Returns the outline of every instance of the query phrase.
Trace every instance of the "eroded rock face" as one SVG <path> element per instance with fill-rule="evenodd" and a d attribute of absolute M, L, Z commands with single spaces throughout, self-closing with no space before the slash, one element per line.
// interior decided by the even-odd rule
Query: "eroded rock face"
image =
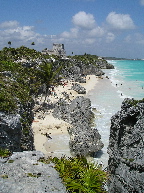
<path fill-rule="evenodd" d="M 72 87 L 71 89 L 75 91 L 79 94 L 86 94 L 86 89 L 79 84 L 77 83 L 75 83 Z"/>
<path fill-rule="evenodd" d="M 114 192 L 121 193 L 142 193 L 144 190 L 144 153 L 143 155 L 144 147 L 144 140 L 143 142 L 144 134 L 144 102 L 140 102 L 134 105 L 134 99 L 125 99 L 122 104 L 121 110 L 117 114 L 112 117 L 111 122 L 110 135 L 109 146 L 108 150 L 109 156 L 108 169 L 110 173 L 109 190 L 110 193 L 116 193 Z"/>
<path fill-rule="evenodd" d="M 102 149 L 103 148 L 103 144 L 100 139 L 101 139 L 101 137 L 96 128 L 91 127 L 91 124 L 93 116 L 94 116 L 91 110 L 91 104 L 90 99 L 80 96 L 78 97 L 77 97 L 69 104 L 65 101 L 62 99 L 57 103 L 55 108 L 53 114 L 55 117 L 60 118 L 68 122 L 72 125 L 72 127 L 68 129 L 68 131 L 70 135 L 70 141 L 69 143 L 71 152 L 75 154 L 76 155 L 83 155 L 85 156 L 89 154 L 94 153 Z"/>
<path fill-rule="evenodd" d="M 2 112 L 0 112 L 0 147 L 5 149 L 9 149 L 12 152 L 17 151 L 15 152 L 26 150 L 32 150 L 34 149 L 33 142 L 34 141 L 32 132 L 31 125 L 33 119 L 33 115 L 32 110 L 33 105 L 32 103 L 28 103 L 24 105 L 21 105 L 20 107 L 15 114 L 10 114 Z"/>
<path fill-rule="evenodd" d="M 13 155 L 8 158 L 2 159 L 0 159 L 0 192 L 3 193 L 26 193 L 39 192 L 43 193 L 45 192 L 52 193 L 50 192 L 57 193 L 65 193 L 67 192 L 65 187 L 64 186 L 58 173 L 54 168 L 54 164 L 53 163 L 45 164 L 39 161 L 40 158 L 44 158 L 44 154 L 42 152 L 38 151 L 25 151 L 23 152 L 16 152 L 12 154 Z"/>

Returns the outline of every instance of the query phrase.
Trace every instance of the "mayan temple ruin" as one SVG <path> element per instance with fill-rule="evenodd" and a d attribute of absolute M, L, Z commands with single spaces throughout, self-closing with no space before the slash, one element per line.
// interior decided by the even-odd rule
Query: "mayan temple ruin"
<path fill-rule="evenodd" d="M 53 43 L 53 47 L 52 50 L 50 50 L 46 48 L 43 50 L 42 51 L 43 54 L 56 55 L 63 57 L 66 56 L 66 52 L 64 48 L 64 44 L 61 44 Z"/>

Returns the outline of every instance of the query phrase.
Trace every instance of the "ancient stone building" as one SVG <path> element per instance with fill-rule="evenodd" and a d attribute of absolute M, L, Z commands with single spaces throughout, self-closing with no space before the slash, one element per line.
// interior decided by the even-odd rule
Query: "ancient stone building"
<path fill-rule="evenodd" d="M 61 44 L 53 43 L 53 49 L 52 50 L 48 50 L 47 48 L 43 50 L 42 51 L 43 54 L 55 55 L 62 56 L 62 57 L 66 56 L 66 52 L 64 48 L 64 44 Z"/>

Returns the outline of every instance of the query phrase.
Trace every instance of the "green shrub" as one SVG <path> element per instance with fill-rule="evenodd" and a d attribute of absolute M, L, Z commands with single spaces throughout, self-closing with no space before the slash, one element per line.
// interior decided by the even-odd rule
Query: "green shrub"
<path fill-rule="evenodd" d="M 7 149 L 0 148 L 0 157 L 9 157 L 11 154 L 11 152 Z"/>
<path fill-rule="evenodd" d="M 69 158 L 68 159 L 64 157 L 60 158 L 54 157 L 55 158 L 50 158 L 53 163 L 54 161 L 56 170 L 58 171 L 69 193 L 103 193 L 107 192 L 103 189 L 104 182 L 105 184 L 108 176 L 107 173 L 103 171 L 99 165 L 97 165 L 90 163 L 87 162 L 86 158 L 83 157 Z"/>
<path fill-rule="evenodd" d="M 129 101 L 129 104 L 133 106 L 135 106 L 139 103 L 144 103 L 144 98 L 140 100 L 135 100 L 133 99 Z"/>

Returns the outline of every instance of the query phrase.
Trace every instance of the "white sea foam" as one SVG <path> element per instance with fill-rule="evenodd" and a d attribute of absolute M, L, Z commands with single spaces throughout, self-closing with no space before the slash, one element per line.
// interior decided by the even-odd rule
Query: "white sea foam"
<path fill-rule="evenodd" d="M 96 127 L 98 130 L 101 136 L 101 139 L 104 144 L 104 148 L 100 151 L 96 153 L 94 160 L 99 163 L 103 162 L 104 167 L 106 167 L 108 163 L 108 157 L 107 148 L 109 143 L 110 125 L 110 120 L 113 115 L 119 110 L 120 110 L 121 103 L 123 99 L 120 98 L 117 92 L 117 88 L 113 86 L 112 85 L 111 81 L 105 78 L 104 78 L 97 83 L 95 89 L 92 91 L 88 93 L 92 103 L 92 106 L 94 109 L 93 113 L 94 112 L 96 117 L 95 121 Z"/>

